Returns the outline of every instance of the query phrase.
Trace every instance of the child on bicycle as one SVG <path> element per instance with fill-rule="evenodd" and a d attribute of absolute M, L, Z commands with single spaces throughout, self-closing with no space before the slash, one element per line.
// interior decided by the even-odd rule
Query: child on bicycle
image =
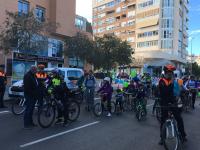
<path fill-rule="evenodd" d="M 123 91 L 121 89 L 117 89 L 116 93 L 117 91 L 117 93 L 115 97 L 116 97 L 116 105 L 118 102 L 120 106 L 120 110 L 121 112 L 124 111 L 123 108 L 123 96 L 124 98 Z"/>
<path fill-rule="evenodd" d="M 97 91 L 99 94 L 100 92 L 103 97 L 102 99 L 103 101 L 107 101 L 108 114 L 106 115 L 109 117 L 111 117 L 111 102 L 113 90 L 113 87 L 111 86 L 110 79 L 109 77 L 105 77 L 103 81 L 103 86 Z"/>

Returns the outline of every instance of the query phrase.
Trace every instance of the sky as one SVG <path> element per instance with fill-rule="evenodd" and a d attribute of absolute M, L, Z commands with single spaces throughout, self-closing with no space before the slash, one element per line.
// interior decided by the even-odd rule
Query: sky
<path fill-rule="evenodd" d="M 191 44 L 192 46 L 192 53 L 198 55 L 200 55 L 200 0 L 190 0 L 189 11 L 190 11 L 189 14 L 189 43 L 188 50 L 190 54 L 191 52 Z M 77 14 L 82 16 L 88 19 L 89 22 L 93 21 L 92 20 L 92 0 L 76 0 L 77 5 L 76 8 L 76 12 Z"/>

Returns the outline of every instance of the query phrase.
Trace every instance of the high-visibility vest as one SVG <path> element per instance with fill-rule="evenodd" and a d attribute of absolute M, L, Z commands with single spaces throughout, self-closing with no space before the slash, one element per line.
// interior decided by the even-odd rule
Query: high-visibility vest
<path fill-rule="evenodd" d="M 47 78 L 47 74 L 45 73 L 36 73 L 36 77 L 39 79 L 46 79 Z"/>
<path fill-rule="evenodd" d="M 164 78 L 159 79 L 163 81 L 164 81 L 165 85 L 168 86 L 173 83 L 172 80 L 168 80 Z"/>
<path fill-rule="evenodd" d="M 53 85 L 53 86 L 57 86 L 61 85 L 61 80 L 59 79 L 54 78 L 52 81 Z"/>
<path fill-rule="evenodd" d="M 1 72 L 0 73 L 0 77 L 5 77 L 5 73 Z"/>

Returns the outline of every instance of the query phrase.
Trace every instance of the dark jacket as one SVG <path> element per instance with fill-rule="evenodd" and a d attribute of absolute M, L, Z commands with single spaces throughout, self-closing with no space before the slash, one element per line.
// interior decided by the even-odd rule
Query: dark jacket
<path fill-rule="evenodd" d="M 174 104 L 176 103 L 174 95 L 174 85 L 172 81 L 168 81 L 167 79 L 161 78 L 159 82 L 159 87 L 161 102 L 161 106 L 166 106 L 170 103 Z"/>
<path fill-rule="evenodd" d="M 23 80 L 24 86 L 24 94 L 25 96 L 29 96 L 33 98 L 36 98 L 38 95 L 38 83 L 35 75 L 30 71 L 26 73 Z"/>
<path fill-rule="evenodd" d="M 107 94 L 107 99 L 109 100 L 113 99 L 112 98 L 113 89 L 112 86 L 108 83 L 104 84 L 98 91 L 98 94 L 100 92 L 104 94 Z"/>
<path fill-rule="evenodd" d="M 0 73 L 0 88 L 1 90 L 5 90 L 6 86 L 7 78 L 5 73 L 1 72 Z"/>

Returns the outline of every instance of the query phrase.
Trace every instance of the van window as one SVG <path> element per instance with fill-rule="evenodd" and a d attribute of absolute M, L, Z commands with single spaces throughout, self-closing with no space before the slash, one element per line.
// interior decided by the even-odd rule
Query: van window
<path fill-rule="evenodd" d="M 81 71 L 69 70 L 71 71 L 67 71 L 67 76 L 69 80 L 77 80 L 83 75 Z"/>

